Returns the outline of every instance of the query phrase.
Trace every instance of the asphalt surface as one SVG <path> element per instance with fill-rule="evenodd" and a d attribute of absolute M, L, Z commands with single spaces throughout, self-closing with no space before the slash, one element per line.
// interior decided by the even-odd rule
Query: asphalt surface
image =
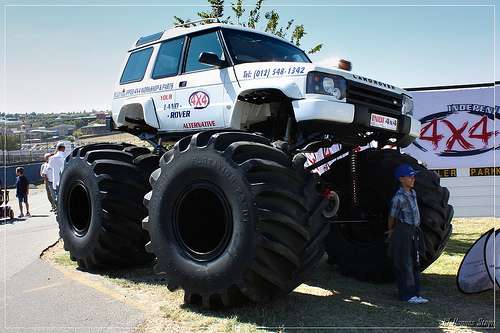
<path fill-rule="evenodd" d="M 40 258 L 41 253 L 47 248 L 56 243 L 59 237 L 56 219 L 50 208 L 44 189 L 30 189 L 29 201 L 31 217 L 17 218 L 19 210 L 15 190 L 10 190 L 12 200 L 7 204 L 13 206 L 16 218 L 12 220 L 0 220 L 0 332 L 133 332 L 135 327 L 147 318 L 147 309 L 141 308 L 140 303 L 135 303 L 93 281 L 92 274 L 81 272 L 71 272 L 56 267 L 46 260 Z"/>

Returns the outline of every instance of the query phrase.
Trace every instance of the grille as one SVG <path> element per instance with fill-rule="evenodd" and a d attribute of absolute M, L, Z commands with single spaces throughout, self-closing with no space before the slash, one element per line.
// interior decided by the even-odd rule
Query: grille
<path fill-rule="evenodd" d="M 351 104 L 358 104 L 363 105 L 375 110 L 382 110 L 394 114 L 401 114 L 402 104 L 402 96 L 396 93 L 391 93 L 381 89 L 364 85 L 359 85 L 352 82 L 348 82 L 347 97 L 347 102 Z"/>

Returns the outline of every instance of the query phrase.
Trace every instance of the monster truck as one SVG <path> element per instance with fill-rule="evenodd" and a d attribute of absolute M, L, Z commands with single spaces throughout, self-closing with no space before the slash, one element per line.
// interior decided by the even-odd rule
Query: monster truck
<path fill-rule="evenodd" d="M 448 204 L 448 191 L 439 185 L 439 178 L 412 158 L 394 149 L 369 149 L 356 153 L 354 148 L 376 142 L 378 146 L 406 147 L 419 135 L 420 123 L 412 117 L 412 99 L 407 92 L 387 83 L 352 74 L 347 61 L 334 68 L 325 68 L 313 64 L 302 50 L 281 38 L 254 30 L 210 20 L 191 27 L 184 25 L 138 39 L 128 51 L 113 95 L 112 116 L 107 119 L 107 129 L 131 133 L 155 146 L 153 154 L 149 149 L 125 144 L 96 144 L 75 149 L 67 159 L 61 175 L 58 204 L 60 232 L 71 258 L 87 269 L 141 265 L 156 258 L 155 272 L 168 274 L 168 289 L 184 288 L 186 303 L 199 303 L 208 308 L 232 305 L 247 301 L 266 302 L 288 294 L 308 277 L 327 249 L 329 261 L 361 276 L 385 277 L 390 271 L 385 263 L 388 202 L 396 189 L 393 173 L 398 164 L 407 163 L 422 172 L 417 175 L 417 190 L 428 251 L 426 266 L 439 256 L 450 234 L 452 209 Z M 305 168 L 305 154 L 335 144 L 342 146 L 337 153 Z M 329 171 L 320 176 L 310 170 L 335 159 Z"/>

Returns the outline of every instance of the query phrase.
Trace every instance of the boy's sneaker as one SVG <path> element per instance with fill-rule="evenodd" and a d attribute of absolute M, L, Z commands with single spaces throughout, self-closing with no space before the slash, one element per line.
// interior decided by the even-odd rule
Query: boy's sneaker
<path fill-rule="evenodd" d="M 23 216 L 25 215 L 21 214 L 17 217 L 20 218 L 25 217 Z"/>
<path fill-rule="evenodd" d="M 409 303 L 416 304 L 420 303 L 420 301 L 418 297 L 417 296 L 413 296 L 413 297 L 406 301 Z"/>
<path fill-rule="evenodd" d="M 25 215 L 28 217 L 31 216 L 29 212 Z"/>
<path fill-rule="evenodd" d="M 418 299 L 420 303 L 428 303 L 428 300 L 424 298 L 423 298 L 420 296 L 418 296 Z"/>

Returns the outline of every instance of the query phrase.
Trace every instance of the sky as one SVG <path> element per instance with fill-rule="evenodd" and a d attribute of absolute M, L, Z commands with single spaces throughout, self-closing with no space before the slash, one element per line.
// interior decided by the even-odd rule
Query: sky
<path fill-rule="evenodd" d="M 209 10 L 207 0 L 184 0 L 180 6 L 178 0 L 112 1 L 55 1 L 3 0 L 0 41 L 2 46 L 0 76 L 4 79 L 0 83 L 0 112 L 15 113 L 48 113 L 110 110 L 113 90 L 127 51 L 137 38 L 171 28 L 174 23 L 174 15 L 184 18 L 197 19 L 197 12 Z M 371 0 L 331 1 L 325 0 L 265 0 L 261 15 L 274 9 L 280 16 L 283 25 L 292 18 L 296 24 L 303 24 L 307 33 L 300 46 L 307 51 L 319 44 L 323 44 L 322 51 L 310 57 L 316 62 L 334 62 L 339 58 L 351 60 L 354 73 L 405 88 L 488 83 L 500 80 L 500 65 L 494 66 L 499 53 L 494 38 L 499 27 L 495 25 L 495 13 L 499 7 L 491 0 L 460 1 L 440 0 Z M 226 1 L 225 17 L 229 15 L 236 21 L 230 7 L 232 1 Z M 247 13 L 253 8 L 256 1 L 245 1 Z M 262 31 L 265 25 L 263 16 L 258 27 Z"/>

